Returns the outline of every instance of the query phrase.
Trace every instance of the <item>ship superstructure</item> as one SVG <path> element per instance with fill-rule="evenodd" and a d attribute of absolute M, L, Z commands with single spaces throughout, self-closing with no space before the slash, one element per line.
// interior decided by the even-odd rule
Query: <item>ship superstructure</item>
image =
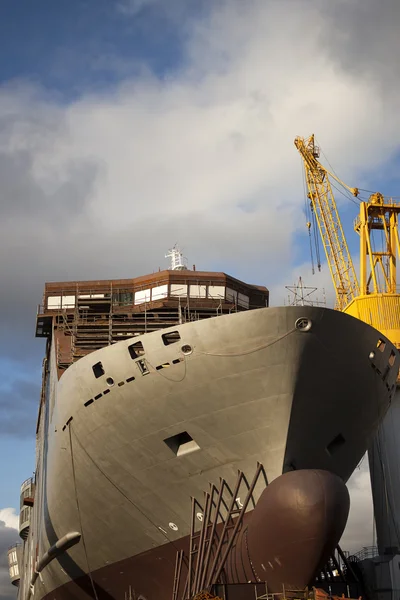
<path fill-rule="evenodd" d="M 176 268 L 133 279 L 50 283 L 46 284 L 42 303 L 38 308 L 36 337 L 54 337 L 58 368 L 62 371 L 82 357 L 103 347 L 163 328 L 231 313 L 268 306 L 269 293 L 266 287 L 248 285 L 224 273 L 208 272 Z M 175 268 L 177 262 L 174 257 L 173 262 Z"/>

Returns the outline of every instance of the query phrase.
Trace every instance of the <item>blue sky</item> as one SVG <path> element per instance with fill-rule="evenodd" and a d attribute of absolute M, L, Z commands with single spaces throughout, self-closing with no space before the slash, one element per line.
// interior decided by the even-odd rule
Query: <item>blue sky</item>
<path fill-rule="evenodd" d="M 378 23 L 373 0 L 364 1 L 362 16 L 354 9 L 362 0 L 342 7 L 327 1 L 195 0 L 72 0 L 68 2 L 3 0 L 0 9 L 0 174 L 1 178 L 0 275 L 2 285 L 0 363 L 2 426 L 0 448 L 0 507 L 18 507 L 19 485 L 34 469 L 34 432 L 44 345 L 33 337 L 35 316 L 45 281 L 136 276 L 167 265 L 163 253 L 177 241 L 198 269 L 220 270 L 271 288 L 273 304 L 280 304 L 286 296 L 285 285 L 292 284 L 300 274 L 308 285 L 324 286 L 332 303 L 332 288 L 326 263 L 320 275 L 311 276 L 300 161 L 293 144 L 294 136 L 315 133 L 335 171 L 350 185 L 400 195 L 399 175 L 398 38 L 392 27 L 397 4 L 385 0 L 386 8 Z M 358 208 L 338 195 L 339 207 L 351 251 L 357 258 L 358 240 L 351 227 Z M 364 33 L 374 23 L 374 35 L 366 46 Z"/>
<path fill-rule="evenodd" d="M 76 0 L 66 3 L 45 0 L 35 3 L 25 0 L 17 3 L 7 0 L 2 4 L 2 18 L 0 26 L 3 51 L 0 60 L 1 81 L 5 82 L 18 78 L 39 82 L 61 96 L 66 101 L 80 94 L 83 90 L 104 89 L 118 82 L 120 78 L 135 72 L 138 62 L 143 61 L 161 77 L 171 69 L 175 69 L 183 59 L 181 43 L 186 31 L 178 27 L 172 18 L 165 18 L 165 12 L 154 2 L 115 2 L 108 0 Z M 190 18 L 201 15 L 203 2 L 191 2 L 176 4 L 177 15 Z"/>

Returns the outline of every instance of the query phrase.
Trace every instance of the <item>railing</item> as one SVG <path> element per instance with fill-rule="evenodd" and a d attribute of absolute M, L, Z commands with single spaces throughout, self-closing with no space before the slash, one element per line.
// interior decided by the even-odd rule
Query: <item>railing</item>
<path fill-rule="evenodd" d="M 22 542 L 17 542 L 12 545 L 8 547 L 8 552 L 21 546 L 22 546 Z"/>
<path fill-rule="evenodd" d="M 361 550 L 354 554 L 352 556 L 356 557 L 360 561 L 365 559 L 372 558 L 376 557 L 379 554 L 377 546 L 370 546 L 366 547 L 363 547 Z"/>
<path fill-rule="evenodd" d="M 282 585 L 282 592 L 267 592 L 260 596 L 256 596 L 256 600 L 275 600 L 279 599 L 286 600 L 288 597 L 291 598 L 301 599 L 302 598 L 306 600 L 313 600 L 316 596 L 314 588 L 292 589 L 286 589 L 284 585 Z"/>
<path fill-rule="evenodd" d="M 31 477 L 27 479 L 21 484 L 21 493 L 23 489 L 28 487 L 29 485 L 33 485 L 34 483 L 34 479 L 35 478 Z"/>

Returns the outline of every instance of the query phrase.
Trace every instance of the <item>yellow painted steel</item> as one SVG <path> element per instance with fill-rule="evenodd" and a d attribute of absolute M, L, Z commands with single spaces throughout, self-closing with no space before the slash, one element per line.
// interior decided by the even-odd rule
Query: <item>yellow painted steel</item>
<path fill-rule="evenodd" d="M 392 341 L 397 348 L 400 349 L 400 294 L 373 294 L 365 296 L 360 296 L 354 299 L 349 305 L 345 307 L 344 312 L 361 320 L 371 325 Z"/>
<path fill-rule="evenodd" d="M 329 178 L 333 178 L 355 196 L 359 195 L 359 188 L 350 188 L 319 163 L 319 150 L 312 135 L 308 138 L 297 137 L 294 142 L 303 160 L 310 203 L 315 214 L 336 293 L 336 308 L 371 325 L 392 341 L 400 351 L 400 290 L 397 286 L 397 261 L 400 257 L 399 215 L 400 204 L 384 198 L 380 193 L 373 193 L 367 202 L 360 202 L 360 212 L 354 223 L 354 229 L 360 237 L 360 284 L 358 281 L 341 224 Z M 372 235 L 374 231 L 381 231 L 381 239 L 378 249 Z"/>
<path fill-rule="evenodd" d="M 303 158 L 309 199 L 317 220 L 319 230 L 323 243 L 336 294 L 336 306 L 340 311 L 359 294 L 359 288 L 355 271 L 344 234 L 328 175 L 328 171 L 316 160 L 319 156 L 319 150 L 314 141 L 314 134 L 306 140 L 297 136 L 295 140 L 295 145 Z M 358 190 L 351 189 L 355 196 Z"/>

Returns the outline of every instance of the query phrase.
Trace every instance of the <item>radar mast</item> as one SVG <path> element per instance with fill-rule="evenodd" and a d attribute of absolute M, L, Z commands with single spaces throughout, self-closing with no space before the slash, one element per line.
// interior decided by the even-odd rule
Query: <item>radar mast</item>
<path fill-rule="evenodd" d="M 187 268 L 183 255 L 179 247 L 175 244 L 173 248 L 169 250 L 165 256 L 165 258 L 171 258 L 171 265 L 170 270 L 186 270 Z"/>

